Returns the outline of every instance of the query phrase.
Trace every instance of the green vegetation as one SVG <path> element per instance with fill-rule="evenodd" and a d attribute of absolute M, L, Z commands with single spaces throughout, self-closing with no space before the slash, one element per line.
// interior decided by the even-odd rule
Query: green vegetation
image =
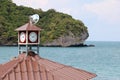
<path fill-rule="evenodd" d="M 58 12 L 53 9 L 49 9 L 48 11 L 43 11 L 40 9 L 33 9 L 29 7 L 19 6 L 18 6 L 14 3 L 12 3 L 12 0 L 0 0 L 0 31 L 1 29 L 0 34 L 0 44 L 10 44 L 17 43 L 17 32 L 15 30 L 16 28 L 21 26 L 28 22 L 29 20 L 29 16 L 34 14 L 38 14 L 40 15 L 40 19 L 38 23 L 36 25 L 43 29 L 43 31 L 41 33 L 41 42 L 43 43 L 53 41 L 55 39 L 56 39 L 62 35 L 68 35 L 70 31 L 71 32 L 76 36 L 81 36 L 79 35 L 83 32 L 87 32 L 87 28 L 83 23 L 82 21 L 73 19 L 72 16 Z"/>

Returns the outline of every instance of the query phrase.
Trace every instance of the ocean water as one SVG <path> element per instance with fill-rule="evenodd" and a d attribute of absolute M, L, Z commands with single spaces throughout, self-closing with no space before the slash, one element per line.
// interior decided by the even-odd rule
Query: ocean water
<path fill-rule="evenodd" d="M 44 58 L 46 58 L 50 60 L 54 61 L 67 65 L 81 69 L 94 73 L 98 76 L 97 77 L 91 80 L 120 80 L 120 42 L 92 42 L 88 41 L 90 42 L 86 42 L 86 44 L 93 44 L 96 46 L 94 47 L 40 47 L 40 51 L 39 55 Z M 1 45 L 0 50 L 0 64 L 4 63 L 8 61 L 13 58 L 13 57 L 18 55 L 18 48 L 16 47 L 2 47 Z"/>

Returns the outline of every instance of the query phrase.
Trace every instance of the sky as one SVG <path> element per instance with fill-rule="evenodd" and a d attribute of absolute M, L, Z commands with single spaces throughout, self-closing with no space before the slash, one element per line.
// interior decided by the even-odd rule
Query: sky
<path fill-rule="evenodd" d="M 55 9 L 57 11 L 69 14 L 70 15 L 74 18 L 80 20 L 88 27 L 89 37 L 87 40 L 88 41 L 120 41 L 120 9 L 120 0 L 14 0 L 12 1 L 18 5 L 18 6 L 21 5 L 34 8 L 35 9 L 43 9 L 41 10 L 45 11 L 49 9 Z"/>

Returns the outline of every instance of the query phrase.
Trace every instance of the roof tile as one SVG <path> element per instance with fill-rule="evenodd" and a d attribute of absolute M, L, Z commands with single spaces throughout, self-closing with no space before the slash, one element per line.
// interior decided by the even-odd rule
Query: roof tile
<path fill-rule="evenodd" d="M 95 74 L 87 72 L 87 71 L 82 70 L 78 69 L 68 66 L 54 62 L 43 58 L 41 58 L 37 55 L 33 56 L 35 57 L 31 56 L 27 55 L 27 56 L 24 54 L 20 54 L 17 58 L 5 64 L 0 65 L 0 80 L 88 80 L 96 76 Z"/>
<path fill-rule="evenodd" d="M 29 31 L 34 30 L 38 31 L 41 30 L 40 28 L 29 22 L 30 23 L 27 23 L 24 25 L 16 29 L 16 31 L 27 31 L 25 30 Z"/>

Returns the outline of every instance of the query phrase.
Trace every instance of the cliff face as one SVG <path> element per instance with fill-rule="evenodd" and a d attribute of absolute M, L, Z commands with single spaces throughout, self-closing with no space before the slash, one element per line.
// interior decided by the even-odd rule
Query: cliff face
<path fill-rule="evenodd" d="M 73 46 L 83 45 L 85 40 L 89 37 L 89 34 L 87 32 L 83 32 L 83 33 L 80 34 L 82 35 L 76 36 L 72 33 L 69 33 L 69 35 L 65 35 L 60 37 L 59 38 L 54 40 L 51 42 L 49 42 L 42 45 L 45 46 L 60 46 L 64 47 Z"/>
<path fill-rule="evenodd" d="M 83 43 L 88 37 L 89 36 L 87 28 L 81 20 L 77 20 L 75 19 L 70 15 L 59 12 L 53 9 L 49 9 L 48 11 L 42 11 L 42 9 L 33 9 L 29 7 L 19 6 L 18 6 L 10 0 L 0 0 L 0 34 L 0 45 L 16 45 L 18 43 L 17 40 L 17 32 L 15 31 L 14 30 L 24 24 L 27 23 L 30 15 L 37 14 L 40 16 L 40 20 L 39 21 L 36 25 L 40 27 L 42 29 L 41 33 L 40 42 L 41 40 L 41 45 L 46 46 L 65 46 L 78 45 L 83 44 Z"/>

